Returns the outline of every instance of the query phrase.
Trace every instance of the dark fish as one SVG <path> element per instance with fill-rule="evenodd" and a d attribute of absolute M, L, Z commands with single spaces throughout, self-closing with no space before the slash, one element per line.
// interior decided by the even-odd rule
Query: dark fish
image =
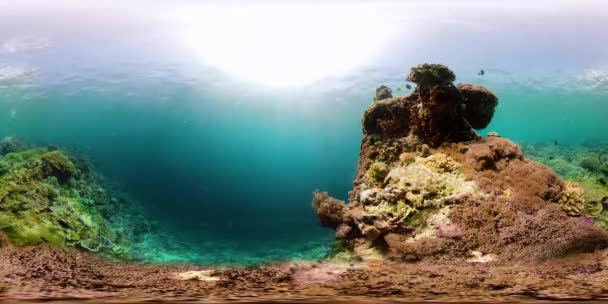
<path fill-rule="evenodd" d="M 482 76 L 486 73 L 485 72 L 482 68 L 482 70 L 479 70 L 481 71 L 477 74 Z"/>
<path fill-rule="evenodd" d="M 558 141 L 556 139 L 554 142 L 555 147 L 556 146 L 558 145 Z"/>
<path fill-rule="evenodd" d="M 413 87 L 409 84 L 406 84 L 405 87 L 409 90 Z"/>

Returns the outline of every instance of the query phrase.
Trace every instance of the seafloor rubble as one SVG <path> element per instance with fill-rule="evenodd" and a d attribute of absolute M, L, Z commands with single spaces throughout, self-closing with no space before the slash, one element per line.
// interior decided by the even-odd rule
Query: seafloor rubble
<path fill-rule="evenodd" d="M 472 130 L 486 127 L 490 123 L 498 98 L 486 88 L 469 84 L 453 85 L 455 75 L 443 65 L 425 64 L 412 68 L 408 80 L 417 83 L 417 89 L 409 96 L 392 98 L 382 86 L 362 118 L 363 132 L 357 172 L 347 204 L 319 192 L 314 194 L 313 205 L 322 225 L 336 229 L 337 250 L 345 250 L 362 259 L 381 258 L 410 262 L 430 258 L 449 260 L 477 258 L 481 262 L 538 261 L 606 248 L 608 236 L 603 229 L 593 224 L 591 218 L 601 217 L 601 206 L 606 194 L 590 196 L 576 181 L 564 181 L 544 165 L 526 158 L 518 146 L 494 133 L 482 139 Z M 597 172 L 604 167 L 595 164 Z"/>
<path fill-rule="evenodd" d="M 381 303 L 386 302 L 457 301 L 608 300 L 608 237 L 604 229 L 608 226 L 608 188 L 606 184 L 608 161 L 605 147 L 566 148 L 554 145 L 526 145 L 522 148 L 493 132 L 483 139 L 472 130 L 487 127 L 499 99 L 486 88 L 467 84 L 453 85 L 454 75 L 446 66 L 425 64 L 413 68 L 407 79 L 418 85 L 410 96 L 392 97 L 389 87 L 379 87 L 362 120 L 363 134 L 357 172 L 347 204 L 322 192 L 314 192 L 312 204 L 322 225 L 336 229 L 336 243 L 331 255 L 319 261 L 296 261 L 254 267 L 224 266 L 137 264 L 99 257 L 99 251 L 110 257 L 127 256 L 136 227 L 129 223 L 146 223 L 144 218 L 133 218 L 133 205 L 127 202 L 119 203 L 118 195 L 105 186 L 87 163 L 54 147 L 30 148 L 11 137 L 0 142 L 0 224 L 0 301 L 76 300 L 124 302 L 147 301 L 255 302 Z"/>

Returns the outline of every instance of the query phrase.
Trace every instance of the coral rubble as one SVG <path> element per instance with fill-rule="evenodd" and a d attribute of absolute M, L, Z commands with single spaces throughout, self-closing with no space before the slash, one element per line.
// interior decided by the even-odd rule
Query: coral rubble
<path fill-rule="evenodd" d="M 591 206 L 586 203 L 584 190 L 577 183 L 564 181 L 546 166 L 526 158 L 518 146 L 494 133 L 483 140 L 472 130 L 484 128 L 490 123 L 499 99 L 486 88 L 469 84 L 453 85 L 455 74 L 444 65 L 424 64 L 412 68 L 407 80 L 417 84 L 416 90 L 409 96 L 394 98 L 382 93 L 391 90 L 380 86 L 372 103 L 365 111 L 362 119 L 363 133 L 357 170 L 348 204 L 332 198 L 325 193 L 314 193 L 313 206 L 323 225 L 336 229 L 337 244 L 364 258 L 386 257 L 406 261 L 416 261 L 432 256 L 451 259 L 457 258 L 488 262 L 515 260 L 539 260 L 558 257 L 577 252 L 587 252 L 608 246 L 608 235 L 581 215 Z M 600 213 L 601 205 L 595 204 L 594 213 Z M 593 170 L 599 171 L 598 164 L 593 163 Z"/>
<path fill-rule="evenodd" d="M 10 242 L 16 245 L 30 245 L 47 244 L 63 247 L 74 247 L 122 258 L 127 257 L 129 245 L 133 238 L 136 224 L 141 229 L 147 225 L 145 220 L 138 213 L 136 205 L 118 193 L 110 190 L 100 182 L 98 177 L 92 170 L 90 164 L 53 147 L 30 148 L 13 138 L 5 138 L 0 143 L 0 150 L 4 153 L 0 160 L 0 230 Z"/>

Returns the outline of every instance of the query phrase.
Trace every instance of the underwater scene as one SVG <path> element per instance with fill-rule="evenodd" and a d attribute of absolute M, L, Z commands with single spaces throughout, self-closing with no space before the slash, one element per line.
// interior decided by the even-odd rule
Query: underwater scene
<path fill-rule="evenodd" d="M 0 301 L 14 303 L 47 301 L 86 302 L 324 303 L 608 301 L 608 3 L 600 0 L 487 2 L 470 0 L 392 1 L 159 0 L 107 1 L 73 0 L 4 0 L 0 2 Z"/>

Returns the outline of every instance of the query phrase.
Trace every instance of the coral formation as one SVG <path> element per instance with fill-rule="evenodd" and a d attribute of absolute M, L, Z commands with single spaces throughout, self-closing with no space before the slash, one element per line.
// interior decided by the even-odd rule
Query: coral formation
<path fill-rule="evenodd" d="M 374 98 L 374 101 L 384 100 L 385 99 L 392 98 L 392 90 L 386 86 L 382 85 L 376 89 L 376 94 Z"/>
<path fill-rule="evenodd" d="M 585 145 L 572 145 L 556 146 L 553 144 L 539 144 L 525 144 L 525 151 L 528 156 L 548 166 L 552 169 L 561 177 L 569 181 L 576 183 L 580 189 L 571 194 L 578 198 L 578 206 L 574 209 L 580 209 L 582 214 L 598 226 L 608 229 L 608 187 L 605 174 L 601 168 L 606 164 L 602 162 L 602 151 L 606 150 L 606 146 L 601 144 Z M 581 207 L 581 191 L 584 201 Z"/>
<path fill-rule="evenodd" d="M 435 147 L 446 141 L 456 142 L 477 139 L 478 137 L 470 128 L 480 129 L 486 127 L 493 115 L 497 102 L 497 97 L 484 87 L 462 84 L 457 87 L 452 84 L 455 78 L 453 72 L 443 65 L 429 64 L 425 64 L 413 67 L 407 79 L 417 84 L 416 90 L 410 96 L 391 98 L 383 93 L 381 100 L 376 94 L 375 101 L 365 112 L 362 123 L 365 136 L 375 136 L 381 139 L 412 136 L 424 143 Z"/>
<path fill-rule="evenodd" d="M 463 103 L 466 109 L 464 115 L 468 123 L 475 129 L 483 129 L 489 124 L 494 114 L 495 108 L 498 102 L 498 98 L 490 91 L 484 87 L 468 84 L 459 84 L 457 87 L 463 98 Z"/>
<path fill-rule="evenodd" d="M 15 137 L 9 136 L 10 137 L 5 137 L 1 140 L 0 141 L 0 155 L 5 155 L 12 152 L 18 152 L 26 149 L 28 147 L 27 146 L 24 142 L 19 139 Z"/>
<path fill-rule="evenodd" d="M 327 192 L 313 192 L 313 208 L 318 215 L 321 223 L 324 226 L 331 227 L 335 228 L 340 224 L 344 206 L 344 202 L 333 198 L 329 196 Z"/>
<path fill-rule="evenodd" d="M 490 122 L 497 104 L 497 97 L 485 88 L 469 84 L 453 85 L 455 75 L 444 65 L 423 64 L 413 68 L 407 80 L 417 83 L 417 89 L 409 96 L 376 100 L 365 111 L 362 119 L 363 133 L 357 171 L 347 205 L 324 194 L 320 201 L 315 193 L 313 204 L 323 225 L 335 228 L 340 246 L 363 258 L 389 258 L 408 261 L 416 261 L 432 256 L 491 262 L 513 260 L 538 260 L 558 257 L 577 252 L 586 252 L 608 247 L 608 235 L 581 215 L 588 209 L 585 203 L 587 195 L 577 183 L 563 181 L 547 167 L 525 157 L 521 149 L 513 143 L 493 133 L 483 140 L 472 130 L 486 127 Z M 592 212 L 601 214 L 604 209 L 601 203 Z"/>
<path fill-rule="evenodd" d="M 566 213 L 571 216 L 577 216 L 581 215 L 585 206 L 585 199 L 583 190 L 576 183 L 572 182 L 566 182 L 560 198 L 558 202 Z"/>
<path fill-rule="evenodd" d="M 411 68 L 410 72 L 405 81 L 416 83 L 418 90 L 425 95 L 430 90 L 442 86 L 449 86 L 455 79 L 455 74 L 446 66 L 439 64 L 432 64 L 424 63 Z"/>
<path fill-rule="evenodd" d="M 457 162 L 445 154 L 441 153 L 438 153 L 421 160 L 421 164 L 423 165 L 432 171 L 438 173 L 449 173 L 458 172 L 461 167 L 460 163 Z"/>
<path fill-rule="evenodd" d="M 134 226 L 137 221 L 125 221 L 123 217 L 136 216 L 135 206 L 117 193 L 109 191 L 98 180 L 85 161 L 68 155 L 64 151 L 45 148 L 13 149 L 0 159 L 0 232 L 4 233 L 11 243 L 18 245 L 34 245 L 46 243 L 57 246 L 70 246 L 96 252 L 106 253 L 113 256 L 126 257 L 129 244 L 133 239 L 134 227 L 125 226 L 125 222 L 131 222 Z M 137 225 L 146 226 L 146 221 L 139 217 Z M 2 142 L 13 142 L 11 138 Z"/>

